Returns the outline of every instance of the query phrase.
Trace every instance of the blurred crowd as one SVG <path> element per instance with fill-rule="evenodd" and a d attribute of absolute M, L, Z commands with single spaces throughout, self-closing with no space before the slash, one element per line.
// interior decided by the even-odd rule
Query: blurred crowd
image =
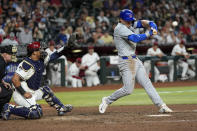
<path fill-rule="evenodd" d="M 132 9 L 136 19 L 146 19 L 155 21 L 158 26 L 159 34 L 153 38 L 160 44 L 172 44 L 179 43 L 183 39 L 184 41 L 191 42 L 197 41 L 197 7 L 197 1 L 193 0 L 86 0 L 82 1 L 72 0 L 0 0 L 0 44 L 27 44 L 33 41 L 50 41 L 52 38 L 56 44 L 66 44 L 71 33 L 76 32 L 78 33 L 78 41 L 82 46 L 87 45 L 108 45 L 113 44 L 113 28 L 117 23 L 120 10 L 126 8 Z M 154 41 L 146 40 L 145 43 L 149 43 Z M 145 30 L 141 29 L 140 28 L 139 33 Z"/>
<path fill-rule="evenodd" d="M 180 44 L 183 40 L 187 45 L 187 42 L 197 42 L 197 0 L 85 0 L 81 1 L 77 0 L 0 0 L 0 45 L 23 45 L 31 43 L 33 41 L 39 41 L 47 43 L 48 51 L 49 53 L 55 51 L 59 46 L 66 45 L 69 38 L 72 33 L 77 33 L 77 39 L 80 46 L 90 47 L 88 49 L 92 49 L 92 46 L 113 46 L 113 30 L 119 19 L 119 14 L 122 9 L 127 8 L 133 10 L 134 16 L 137 20 L 140 19 L 152 20 L 158 25 L 158 35 L 154 35 L 153 38 L 143 41 L 146 44 L 150 44 L 156 42 L 160 45 L 174 44 L 172 45 Z M 90 78 L 98 77 L 97 72 L 100 67 L 98 62 L 99 60 L 99 56 L 95 55 L 93 61 L 87 62 L 88 58 L 84 58 L 84 56 L 92 53 L 88 51 L 89 52 L 80 58 L 76 59 L 76 61 L 70 64 L 74 64 L 70 70 L 66 66 L 65 71 L 66 75 L 70 73 L 71 78 L 67 77 L 71 82 L 73 86 L 80 86 L 84 83 L 80 73 L 81 68 L 85 68 L 85 72 L 82 76 L 86 79 Z M 90 80 L 85 82 L 87 86 L 97 85 L 101 82 L 93 83 L 89 82 Z M 52 65 L 54 71 L 59 71 L 60 75 L 60 65 L 56 66 Z M 143 33 L 147 31 L 144 29 L 139 29 L 137 33 Z M 56 74 L 54 78 L 49 78 L 53 80 L 56 78 L 59 80 Z M 65 65 L 69 65 L 65 57 Z M 73 73 L 72 68 L 76 69 Z M 89 64 L 87 66 L 83 63 Z M 51 73 L 55 74 L 52 70 Z M 50 82 L 54 84 L 56 82 Z"/>

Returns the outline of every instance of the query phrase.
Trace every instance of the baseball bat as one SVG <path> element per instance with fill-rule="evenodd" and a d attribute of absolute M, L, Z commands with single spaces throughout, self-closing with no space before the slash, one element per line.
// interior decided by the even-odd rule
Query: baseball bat
<path fill-rule="evenodd" d="M 153 28 L 150 29 L 153 31 L 153 35 L 157 35 L 157 30 Z"/>

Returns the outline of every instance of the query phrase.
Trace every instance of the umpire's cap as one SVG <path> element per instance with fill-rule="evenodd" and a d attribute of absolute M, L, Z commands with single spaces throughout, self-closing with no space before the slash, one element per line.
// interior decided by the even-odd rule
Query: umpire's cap
<path fill-rule="evenodd" d="M 134 15 L 134 14 L 131 10 L 127 9 L 123 9 L 120 13 L 120 18 L 126 21 L 134 21 L 135 20 Z"/>
<path fill-rule="evenodd" d="M 16 54 L 17 52 L 17 47 L 13 45 L 8 45 L 4 46 L 0 46 L 0 53 L 6 53 L 12 55 L 12 54 Z"/>

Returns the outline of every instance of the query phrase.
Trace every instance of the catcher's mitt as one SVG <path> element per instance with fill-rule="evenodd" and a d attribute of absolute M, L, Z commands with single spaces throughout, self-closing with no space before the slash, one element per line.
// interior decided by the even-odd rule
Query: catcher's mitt
<path fill-rule="evenodd" d="M 77 35 L 78 34 L 75 33 L 71 34 L 69 39 L 68 42 L 67 47 L 70 48 L 78 46 L 77 39 Z"/>

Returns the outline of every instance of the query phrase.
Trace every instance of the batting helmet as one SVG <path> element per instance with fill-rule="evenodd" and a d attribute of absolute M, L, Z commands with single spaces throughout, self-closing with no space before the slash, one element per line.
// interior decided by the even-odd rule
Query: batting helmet
<path fill-rule="evenodd" d="M 120 14 L 120 18 L 126 21 L 134 21 L 135 20 L 134 15 L 134 14 L 131 10 L 127 9 L 125 9 L 121 11 Z"/>
<path fill-rule="evenodd" d="M 40 42 L 35 41 L 37 42 L 33 42 L 29 44 L 28 44 L 27 48 L 27 52 L 28 54 L 26 55 L 31 56 L 31 54 L 35 51 L 39 51 L 41 46 L 40 47 Z"/>

